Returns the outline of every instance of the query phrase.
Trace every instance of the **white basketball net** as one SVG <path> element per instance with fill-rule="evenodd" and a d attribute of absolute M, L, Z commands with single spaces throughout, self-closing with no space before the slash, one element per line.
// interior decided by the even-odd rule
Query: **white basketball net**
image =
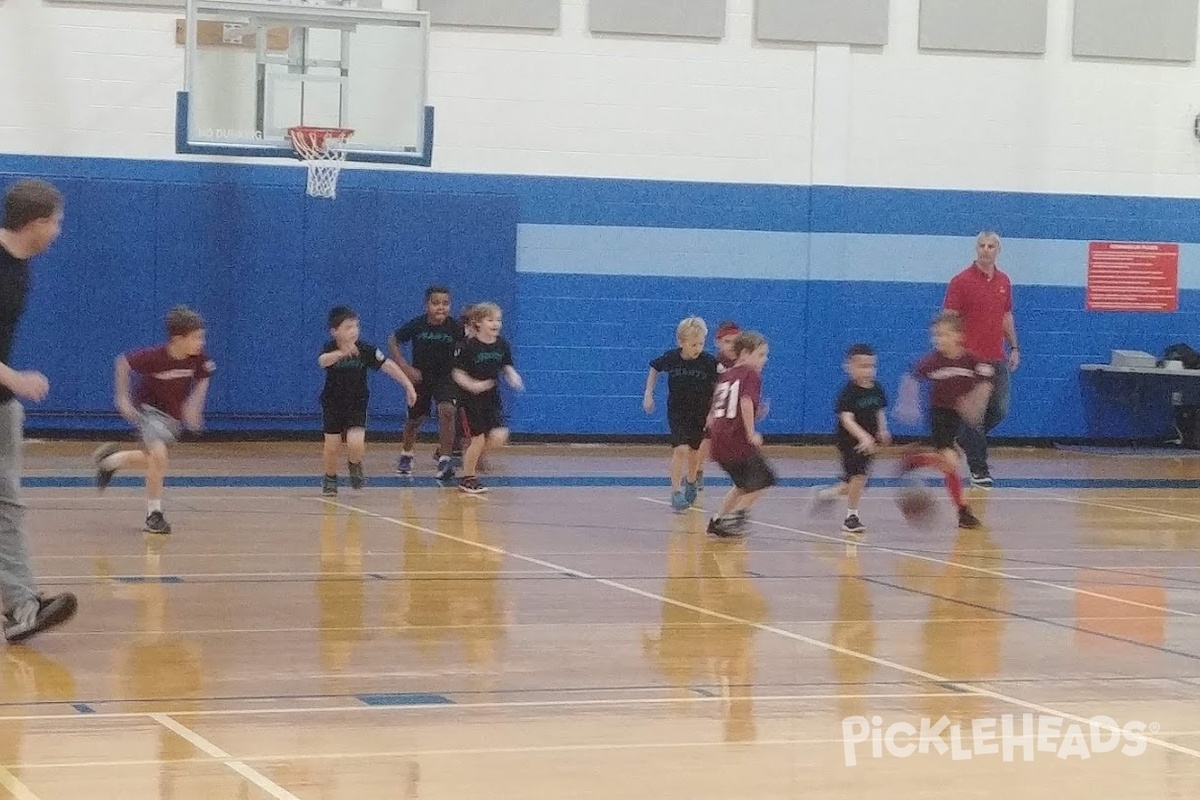
<path fill-rule="evenodd" d="M 297 126 L 288 130 L 296 155 L 308 167 L 307 194 L 313 197 L 335 199 L 338 176 L 346 159 L 347 143 L 354 130 Z"/>

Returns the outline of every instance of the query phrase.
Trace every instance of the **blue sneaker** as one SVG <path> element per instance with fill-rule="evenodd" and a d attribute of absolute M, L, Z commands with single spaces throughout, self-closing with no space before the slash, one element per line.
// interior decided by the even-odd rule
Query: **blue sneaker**
<path fill-rule="evenodd" d="M 400 475 L 411 475 L 413 463 L 413 455 L 409 453 L 404 453 L 399 457 L 396 469 L 396 473 Z"/>
<path fill-rule="evenodd" d="M 680 491 L 677 491 L 672 493 L 671 505 L 674 511 L 678 513 L 686 510 L 690 505 L 685 496 L 684 492 Z"/>
<path fill-rule="evenodd" d="M 690 506 L 694 505 L 696 503 L 698 495 L 698 488 L 697 483 L 685 481 L 683 483 L 683 492 L 686 503 Z"/>

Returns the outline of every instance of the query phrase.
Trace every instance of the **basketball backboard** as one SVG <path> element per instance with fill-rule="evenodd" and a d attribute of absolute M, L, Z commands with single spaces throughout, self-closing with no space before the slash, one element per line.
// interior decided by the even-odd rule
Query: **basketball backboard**
<path fill-rule="evenodd" d="M 276 0 L 187 0 L 187 18 L 178 22 L 177 38 L 186 48 L 184 89 L 177 97 L 176 148 L 178 153 L 251 157 L 290 157 L 294 153 L 287 129 L 298 125 L 353 129 L 346 160 L 429 166 L 432 158 L 433 112 L 426 104 L 428 13 L 402 12 L 353 5 Z"/>

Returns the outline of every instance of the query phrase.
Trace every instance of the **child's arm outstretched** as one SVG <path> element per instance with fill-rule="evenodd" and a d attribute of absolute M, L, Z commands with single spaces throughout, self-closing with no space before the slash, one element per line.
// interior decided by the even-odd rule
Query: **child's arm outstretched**
<path fill-rule="evenodd" d="M 139 420 L 138 414 L 133 402 L 130 390 L 131 383 L 130 376 L 132 370 L 128 360 L 123 353 L 115 360 L 114 397 L 115 405 L 121 416 L 133 425 L 137 425 Z"/>
<path fill-rule="evenodd" d="M 322 353 L 318 358 L 318 363 L 321 368 L 325 369 L 330 367 L 345 358 L 351 358 L 358 355 L 358 349 L 356 345 L 352 344 L 345 347 Z"/>
<path fill-rule="evenodd" d="M 392 359 L 398 366 L 414 383 L 422 380 L 422 373 L 414 367 L 405 359 L 402 346 L 395 332 L 389 336 L 388 342 L 390 354 Z"/>
<path fill-rule="evenodd" d="M 206 377 L 199 380 L 182 407 L 183 421 L 188 428 L 193 431 L 200 431 L 203 426 L 203 412 L 211 379 Z"/>
<path fill-rule="evenodd" d="M 853 412 L 841 411 L 838 416 L 843 428 L 858 440 L 858 445 L 855 449 L 861 453 L 868 454 L 873 453 L 877 445 L 877 440 L 856 421 Z"/>
<path fill-rule="evenodd" d="M 417 395 L 415 387 L 410 379 L 396 362 L 390 359 L 385 359 L 381 367 L 381 369 L 400 384 L 405 390 L 408 406 L 411 407 L 417 402 Z"/>
<path fill-rule="evenodd" d="M 912 373 L 907 373 L 901 380 L 898 402 L 896 408 L 896 418 L 907 424 L 918 424 L 921 419 L 921 412 L 919 399 L 920 391 L 920 385 L 916 376 Z"/>
<path fill-rule="evenodd" d="M 756 416 L 755 403 L 749 398 L 743 397 L 739 402 L 741 418 L 745 427 L 746 434 L 748 441 L 755 446 L 761 446 L 763 442 L 762 436 L 755 429 Z"/>
<path fill-rule="evenodd" d="M 524 391 L 524 384 L 522 378 L 512 365 L 508 365 L 504 367 L 503 372 L 506 381 L 510 387 L 517 391 Z"/>
<path fill-rule="evenodd" d="M 877 418 L 878 434 L 877 439 L 880 444 L 887 446 L 892 443 L 892 437 L 887 424 L 887 415 L 885 410 L 881 408 L 877 413 Z"/>
<path fill-rule="evenodd" d="M 452 372 L 452 378 L 460 387 L 473 394 L 479 394 L 483 392 L 488 391 L 495 387 L 496 383 L 494 380 L 481 380 L 472 378 L 465 370 L 455 367 Z"/>
<path fill-rule="evenodd" d="M 646 414 L 650 414 L 655 411 L 654 391 L 659 373 L 654 367 L 650 367 L 646 382 L 643 399 L 643 408 Z"/>

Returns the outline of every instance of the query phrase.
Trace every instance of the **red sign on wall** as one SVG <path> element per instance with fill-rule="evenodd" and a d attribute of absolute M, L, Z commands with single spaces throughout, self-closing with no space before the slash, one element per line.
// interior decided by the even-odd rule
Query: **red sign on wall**
<path fill-rule="evenodd" d="M 1089 247 L 1086 292 L 1086 309 L 1097 311 L 1144 311 L 1173 312 L 1178 309 L 1178 272 L 1179 244 L 1123 242 L 1090 242 Z"/>

